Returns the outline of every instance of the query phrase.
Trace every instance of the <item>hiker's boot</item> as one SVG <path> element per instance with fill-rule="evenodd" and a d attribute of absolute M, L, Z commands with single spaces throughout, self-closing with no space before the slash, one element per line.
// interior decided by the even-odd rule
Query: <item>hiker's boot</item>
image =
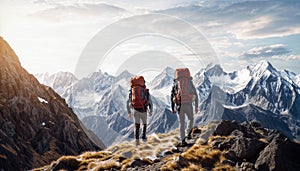
<path fill-rule="evenodd" d="M 187 136 L 187 139 L 190 139 L 188 140 L 192 139 L 192 131 L 190 131 Z"/>
<path fill-rule="evenodd" d="M 136 146 L 139 146 L 140 144 L 140 140 L 138 139 L 135 140 Z"/>
<path fill-rule="evenodd" d="M 187 141 L 186 143 L 185 139 L 183 139 L 180 144 L 181 147 L 183 147 L 187 146 Z"/>
<path fill-rule="evenodd" d="M 139 133 L 140 125 L 141 124 L 137 123 L 135 125 L 135 139 L 139 139 Z"/>
<path fill-rule="evenodd" d="M 147 124 L 143 124 L 142 138 L 144 140 L 146 140 L 147 139 L 146 134 Z"/>

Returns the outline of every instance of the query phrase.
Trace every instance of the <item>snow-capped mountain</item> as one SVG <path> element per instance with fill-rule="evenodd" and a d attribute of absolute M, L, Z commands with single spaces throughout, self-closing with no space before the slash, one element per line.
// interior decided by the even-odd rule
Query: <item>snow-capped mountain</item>
<path fill-rule="evenodd" d="M 295 77 L 295 82 L 300 88 L 300 74 L 296 76 Z"/>
<path fill-rule="evenodd" d="M 286 70 L 278 71 L 267 61 L 261 61 L 254 65 L 250 65 L 243 69 L 229 73 L 225 72 L 220 65 L 209 65 L 195 74 L 193 80 L 199 95 L 200 105 L 199 107 L 200 111 L 197 116 L 196 124 L 204 124 L 214 120 L 233 119 L 240 121 L 250 121 L 254 120 L 269 128 L 276 128 L 284 132 L 290 137 L 296 137 L 300 134 L 299 129 L 300 98 L 299 77 L 293 73 Z M 133 129 L 132 118 L 128 118 L 125 103 L 128 97 L 129 81 L 134 75 L 126 71 L 115 77 L 99 71 L 94 73 L 89 77 L 76 81 L 61 94 L 83 122 L 85 126 L 94 131 L 107 146 L 124 139 L 133 137 Z M 177 116 L 170 113 L 170 93 L 174 75 L 174 69 L 167 67 L 148 84 L 154 105 L 154 115 L 149 118 L 149 132 L 165 132 L 177 127 Z"/>
<path fill-rule="evenodd" d="M 56 86 L 57 90 L 78 116 L 86 127 L 91 130 L 108 146 L 116 142 L 118 142 L 124 139 L 133 138 L 133 119 L 128 117 L 126 109 L 126 102 L 128 98 L 129 90 L 129 81 L 134 75 L 126 71 L 121 73 L 115 77 L 101 71 L 93 73 L 88 77 L 73 82 L 72 86 Z M 154 105 L 154 115 L 149 118 L 148 132 L 163 133 L 167 132 L 177 126 L 177 119 L 175 115 L 170 112 L 165 102 L 155 96 L 152 96 L 152 100 Z M 160 87 L 164 88 L 172 84 L 172 80 L 171 75 L 174 75 L 174 70 L 167 67 L 157 79 L 161 78 L 161 81 L 157 81 L 157 83 L 166 82 Z M 43 79 L 39 74 L 41 82 L 50 86 L 55 85 L 51 80 Z M 46 77 L 48 78 L 59 77 L 54 75 Z M 66 87 L 64 91 L 60 91 L 62 87 Z M 153 95 L 151 87 L 149 92 Z M 60 77 L 63 79 L 67 77 Z"/>
<path fill-rule="evenodd" d="M 174 77 L 175 70 L 172 68 L 168 67 L 167 66 L 164 70 L 151 81 L 150 84 L 151 89 L 159 89 L 172 85 Z"/>
<path fill-rule="evenodd" d="M 170 96 L 171 88 L 173 83 L 175 71 L 173 68 L 167 67 L 163 70 L 163 71 L 154 78 L 150 83 L 150 89 L 152 92 L 153 96 L 159 99 L 167 104 L 167 105 L 170 104 Z"/>
<path fill-rule="evenodd" d="M 216 74 L 220 77 L 212 76 L 205 70 L 200 73 L 196 74 L 196 78 L 203 81 L 198 81 L 197 89 L 199 90 L 199 95 L 203 100 L 200 107 L 202 114 L 197 118 L 198 123 L 207 123 L 214 120 L 232 119 L 240 121 L 250 121 L 255 120 L 259 122 L 264 126 L 270 128 L 275 128 L 285 132 L 287 136 L 297 138 L 300 134 L 299 129 L 300 125 L 299 121 L 300 115 L 299 116 L 300 110 L 299 106 L 300 102 L 299 87 L 295 82 L 295 74 L 287 71 L 277 71 L 268 61 L 261 61 L 255 65 L 249 66 L 245 69 L 229 73 Z M 216 73 L 221 73 L 218 66 Z M 217 84 L 213 84 L 213 82 L 217 82 Z M 219 84 L 223 82 L 223 86 Z"/>
<path fill-rule="evenodd" d="M 72 85 L 73 85 L 73 83 L 77 81 L 77 79 L 72 73 L 68 72 L 59 72 L 54 74 L 44 73 L 36 74 L 34 75 L 38 80 L 41 83 L 48 86 L 53 88 L 59 95 L 63 94 L 66 89 Z"/>

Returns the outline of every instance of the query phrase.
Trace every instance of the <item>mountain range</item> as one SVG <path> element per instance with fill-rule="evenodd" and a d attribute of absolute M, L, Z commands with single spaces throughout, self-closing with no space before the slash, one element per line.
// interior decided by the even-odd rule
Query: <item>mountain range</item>
<path fill-rule="evenodd" d="M 199 111 L 195 116 L 195 124 L 204 125 L 213 121 L 220 120 L 236 120 L 240 122 L 249 121 L 255 121 L 260 123 L 265 127 L 282 131 L 288 138 L 299 140 L 300 112 L 300 100 L 299 75 L 286 70 L 279 71 L 275 68 L 267 61 L 262 61 L 247 66 L 243 69 L 232 72 L 225 72 L 219 64 L 215 65 L 211 64 L 204 68 L 200 69 L 193 77 L 193 81 L 196 87 L 200 99 Z M 36 76 L 40 82 L 49 86 L 56 85 L 53 89 L 57 91 L 66 101 L 87 128 L 92 130 L 107 146 L 117 143 L 123 140 L 133 138 L 133 128 L 132 119 L 127 117 L 125 103 L 128 97 L 129 79 L 135 75 L 125 71 L 117 76 L 113 76 L 99 70 L 93 73 L 88 77 L 80 79 L 76 79 L 71 73 L 60 72 L 52 75 L 46 74 L 38 74 Z M 177 117 L 170 112 L 170 94 L 174 73 L 174 68 L 167 67 L 151 81 L 146 83 L 150 91 L 154 105 L 154 115 L 149 118 L 148 133 L 165 133 L 177 127 L 178 126 Z M 54 78 L 60 78 L 61 85 L 52 78 Z"/>

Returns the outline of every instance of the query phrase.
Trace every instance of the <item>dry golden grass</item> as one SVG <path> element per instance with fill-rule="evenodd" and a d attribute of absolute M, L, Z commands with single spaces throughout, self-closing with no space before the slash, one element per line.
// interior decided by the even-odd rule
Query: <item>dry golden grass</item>
<path fill-rule="evenodd" d="M 150 165 L 154 163 L 153 161 L 148 158 L 142 158 L 142 161 Z"/>
<path fill-rule="evenodd" d="M 170 171 L 178 169 L 178 166 L 176 162 L 175 163 L 175 158 L 177 158 L 180 154 L 177 153 L 172 156 L 164 158 L 163 162 L 165 163 L 161 168 L 162 171 Z"/>
<path fill-rule="evenodd" d="M 263 137 L 266 137 L 267 136 L 265 132 L 262 130 L 258 129 L 254 129 L 255 132 L 259 134 Z"/>
<path fill-rule="evenodd" d="M 54 167 L 60 162 L 66 163 L 66 168 L 63 167 L 58 169 L 77 170 L 111 170 L 109 169 L 125 170 L 135 159 L 139 159 L 149 165 L 153 164 L 153 159 L 160 157 L 163 153 L 168 152 L 171 154 L 173 149 L 178 142 L 178 129 L 167 134 L 153 134 L 148 136 L 148 141 L 146 142 L 140 141 L 140 145 L 136 146 L 135 141 L 121 143 L 108 148 L 106 151 L 92 152 L 87 152 L 82 154 L 77 157 L 71 156 L 65 156 L 60 158 L 49 166 L 37 169 L 40 170 L 49 170 Z M 176 153 L 172 155 L 167 155 L 163 160 L 164 165 L 160 169 L 164 171 L 169 170 L 205 170 L 206 167 L 222 170 L 232 170 L 232 167 L 221 164 L 225 157 L 221 151 L 212 149 L 211 142 L 217 139 L 225 140 L 230 137 L 212 136 L 206 144 L 204 140 L 198 139 L 194 145 L 180 155 L 188 161 L 188 165 L 184 168 L 177 163 L 176 159 L 180 154 Z M 202 131 L 209 128 L 206 126 L 201 128 Z M 194 129 L 194 130 L 199 131 L 201 130 Z"/>
<path fill-rule="evenodd" d="M 77 157 L 73 156 L 64 156 L 60 158 L 55 162 L 52 162 L 51 164 L 51 168 L 54 168 L 55 167 L 60 170 L 65 169 L 69 169 L 76 170 L 80 167 L 81 163 L 82 162 L 78 160 Z"/>
<path fill-rule="evenodd" d="M 199 171 L 204 169 L 199 165 L 191 164 L 190 164 L 189 167 L 182 169 L 182 171 Z"/>
<path fill-rule="evenodd" d="M 182 153 L 182 157 L 183 157 L 190 161 L 194 162 L 198 162 L 202 160 L 207 158 L 211 158 L 215 156 L 215 151 L 217 150 L 213 150 L 213 154 L 212 151 L 211 152 L 210 147 L 207 145 L 202 145 L 196 144 L 186 151 L 187 152 Z"/>
<path fill-rule="evenodd" d="M 132 160 L 130 159 L 124 159 L 126 160 L 122 161 L 121 165 L 122 164 L 121 170 L 125 170 L 129 165 Z"/>
<path fill-rule="evenodd" d="M 200 170 L 206 170 L 207 167 L 212 169 L 221 170 L 234 170 L 236 169 L 228 165 L 224 165 L 220 163 L 226 159 L 223 155 L 222 151 L 218 150 L 212 149 L 211 144 L 211 142 L 217 139 L 225 140 L 231 137 L 217 136 L 211 136 L 207 144 L 203 145 L 203 140 L 199 139 L 198 139 L 194 145 L 183 153 L 180 155 L 184 158 L 189 162 L 189 165 L 184 168 L 180 168 L 174 159 L 174 157 L 170 158 L 166 158 L 166 164 L 164 164 L 161 168 L 161 170 L 177 170 L 177 169 L 193 171 Z"/>
<path fill-rule="evenodd" d="M 87 152 L 80 155 L 80 156 L 82 159 L 83 160 L 87 160 L 92 158 L 93 159 L 100 159 L 107 158 L 107 157 L 112 155 L 112 153 L 108 151 L 100 151 L 98 152 Z"/>
<path fill-rule="evenodd" d="M 270 144 L 269 143 L 265 138 L 261 138 L 258 140 L 266 144 Z"/>
<path fill-rule="evenodd" d="M 213 171 L 237 171 L 237 169 L 229 165 L 222 165 L 220 166 L 216 166 L 214 169 L 213 167 Z"/>
<path fill-rule="evenodd" d="M 168 162 L 161 167 L 160 170 L 163 171 L 168 171 L 179 170 L 179 168 L 178 164 L 174 161 L 170 161 Z"/>
<path fill-rule="evenodd" d="M 113 160 L 108 160 L 104 161 L 100 161 L 99 163 L 97 163 L 96 167 L 93 168 L 89 168 L 89 170 L 93 170 L 98 171 L 102 170 L 119 169 L 121 168 L 121 164 L 120 163 Z"/>

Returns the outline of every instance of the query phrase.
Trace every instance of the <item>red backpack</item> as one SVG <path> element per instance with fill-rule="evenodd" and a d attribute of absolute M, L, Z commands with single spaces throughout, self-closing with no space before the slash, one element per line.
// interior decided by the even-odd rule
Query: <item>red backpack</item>
<path fill-rule="evenodd" d="M 131 90 L 130 91 L 130 96 L 132 105 L 134 109 L 142 109 L 146 107 L 147 105 L 147 99 L 148 90 L 146 89 L 144 77 L 142 76 L 137 76 L 133 78 L 131 78 L 130 83 Z"/>
<path fill-rule="evenodd" d="M 177 84 L 177 91 L 176 95 L 177 101 L 179 104 L 182 103 L 191 103 L 193 99 L 193 95 L 191 89 L 192 79 L 190 75 L 190 72 L 188 68 L 179 68 L 175 70 L 175 81 L 174 79 L 176 86 Z"/>

